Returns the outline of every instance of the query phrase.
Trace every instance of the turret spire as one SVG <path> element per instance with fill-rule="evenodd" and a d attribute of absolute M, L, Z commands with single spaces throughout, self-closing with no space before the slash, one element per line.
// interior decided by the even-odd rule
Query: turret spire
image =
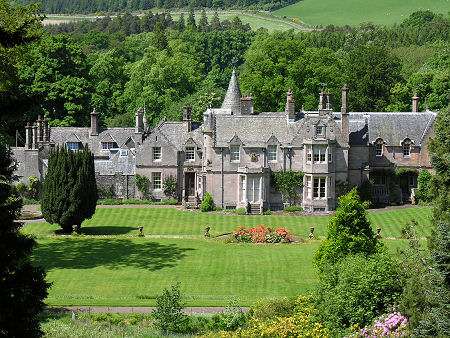
<path fill-rule="evenodd" d="M 240 112 L 240 105 L 241 93 L 237 77 L 234 68 L 232 74 L 229 84 L 228 89 L 221 107 L 223 109 L 231 109 L 232 113 L 239 114 Z"/>

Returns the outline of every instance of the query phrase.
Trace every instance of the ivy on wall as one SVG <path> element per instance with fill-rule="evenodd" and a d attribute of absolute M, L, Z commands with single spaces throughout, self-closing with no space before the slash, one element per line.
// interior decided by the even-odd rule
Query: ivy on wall
<path fill-rule="evenodd" d="M 274 173 L 271 181 L 278 192 L 279 191 L 282 195 L 283 201 L 288 200 L 291 206 L 299 196 L 298 190 L 303 187 L 303 180 L 304 172 L 295 172 L 291 170 L 286 170 L 288 171 L 282 172 L 282 171 Z"/>

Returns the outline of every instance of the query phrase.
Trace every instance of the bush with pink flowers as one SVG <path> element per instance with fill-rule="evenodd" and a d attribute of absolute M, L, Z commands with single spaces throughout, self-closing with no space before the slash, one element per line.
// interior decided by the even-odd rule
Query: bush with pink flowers
<path fill-rule="evenodd" d="M 364 337 L 397 337 L 406 336 L 407 333 L 405 329 L 408 322 L 407 318 L 405 317 L 399 312 L 392 308 L 390 313 L 382 315 L 377 319 L 374 322 L 371 326 L 366 326 L 362 329 L 356 333 L 347 337 L 357 337 L 355 338 Z"/>

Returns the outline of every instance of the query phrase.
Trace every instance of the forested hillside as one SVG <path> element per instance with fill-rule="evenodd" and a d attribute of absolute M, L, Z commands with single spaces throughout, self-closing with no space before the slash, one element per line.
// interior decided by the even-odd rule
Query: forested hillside
<path fill-rule="evenodd" d="M 170 15 L 148 13 L 141 17 L 129 15 L 45 27 L 47 32 L 24 52 L 27 56 L 8 70 L 10 89 L 2 91 L 1 110 L 18 111 L 20 117 L 3 124 L 2 129 L 11 136 L 29 121 L 34 121 L 38 115 L 46 114 L 53 125 L 68 126 L 88 126 L 90 112 L 95 107 L 100 114 L 101 123 L 110 126 L 132 126 L 136 109 L 145 106 L 147 118 L 153 126 L 165 116 L 171 120 L 181 120 L 183 104 L 192 105 L 194 120 L 201 121 L 206 106 L 220 107 L 233 67 L 237 71 L 243 93 L 253 93 L 256 111 L 284 111 L 286 90 L 292 89 L 297 109 L 313 110 L 317 108 L 318 93 L 323 82 L 333 92 L 333 108 L 340 110 L 340 89 L 345 83 L 350 89 L 350 110 L 355 111 L 410 111 L 412 94 L 417 93 L 420 99 L 419 109 L 441 109 L 447 106 L 450 83 L 449 62 L 449 19 L 429 12 L 416 12 L 398 26 L 391 28 L 366 24 L 354 28 L 328 26 L 323 31 L 297 33 L 293 31 L 269 33 L 263 29 L 252 31 L 237 18 L 230 21 L 220 21 L 216 14 L 209 21 L 205 14 L 196 15 L 191 11 L 186 17 L 182 14 L 176 22 Z"/>
<path fill-rule="evenodd" d="M 268 10 L 280 8 L 295 2 L 295 0 L 127 0 L 58 0 L 42 0 L 42 11 L 45 13 L 59 14 L 60 13 L 84 13 L 107 12 L 118 12 L 129 11 L 148 10 L 154 8 L 164 8 L 168 9 L 177 8 L 198 8 L 227 9 L 235 8 L 252 9 L 259 9 Z M 14 3 L 23 5 L 33 2 L 40 2 L 35 0 L 15 0 Z"/>

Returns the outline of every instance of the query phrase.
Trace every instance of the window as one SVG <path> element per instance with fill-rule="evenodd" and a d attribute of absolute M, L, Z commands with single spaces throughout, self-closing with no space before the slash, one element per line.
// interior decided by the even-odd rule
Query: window
<path fill-rule="evenodd" d="M 152 155 L 153 161 L 160 161 L 161 159 L 161 147 L 153 147 L 152 151 Z"/>
<path fill-rule="evenodd" d="M 417 183 L 416 185 L 416 176 L 412 174 L 411 173 L 408 177 L 408 182 L 409 186 L 414 187 L 416 187 Z"/>
<path fill-rule="evenodd" d="M 311 162 L 312 160 L 312 146 L 307 146 L 307 162 Z"/>
<path fill-rule="evenodd" d="M 314 162 L 321 163 L 325 162 L 326 160 L 326 147 L 320 146 L 314 146 L 313 149 L 314 158 Z"/>
<path fill-rule="evenodd" d="M 248 201 L 253 203 L 255 202 L 259 202 L 260 198 L 260 177 L 253 177 L 249 176 L 247 179 L 247 199 Z"/>
<path fill-rule="evenodd" d="M 409 157 L 410 155 L 410 144 L 409 142 L 405 142 L 403 145 L 403 153 L 404 157 Z"/>
<path fill-rule="evenodd" d="M 243 201 L 244 203 L 246 196 L 246 176 L 240 176 L 241 192 L 241 201 Z"/>
<path fill-rule="evenodd" d="M 121 149 L 120 156 L 124 157 L 127 156 L 128 156 L 128 150 L 124 149 Z"/>
<path fill-rule="evenodd" d="M 378 157 L 382 156 L 383 148 L 383 144 L 381 143 L 377 143 L 376 146 L 376 156 Z"/>
<path fill-rule="evenodd" d="M 102 150 L 107 150 L 117 148 L 117 146 L 115 146 L 115 142 L 104 142 L 100 143 L 102 144 Z"/>
<path fill-rule="evenodd" d="M 195 159 L 195 151 L 194 147 L 186 147 L 186 153 L 185 151 L 186 159 L 187 161 L 191 161 Z"/>
<path fill-rule="evenodd" d="M 325 178 L 323 177 L 319 178 L 314 178 L 313 189 L 313 195 L 314 199 L 321 199 L 325 198 L 325 183 L 326 185 Z"/>
<path fill-rule="evenodd" d="M 307 199 L 311 199 L 311 176 L 306 176 L 306 197 Z"/>
<path fill-rule="evenodd" d="M 66 148 L 72 150 L 78 150 L 79 148 L 79 143 L 77 142 L 67 142 L 66 144 Z"/>
<path fill-rule="evenodd" d="M 331 163 L 332 161 L 332 153 L 330 149 L 328 149 L 328 162 Z"/>
<path fill-rule="evenodd" d="M 316 126 L 316 135 L 319 136 L 323 136 L 324 134 L 324 127 L 322 126 Z"/>
<path fill-rule="evenodd" d="M 232 145 L 230 148 L 230 160 L 233 162 L 239 162 L 240 160 L 240 146 L 238 145 Z"/>
<path fill-rule="evenodd" d="M 269 145 L 268 148 L 268 161 L 271 162 L 276 162 L 277 160 L 277 146 L 275 145 Z"/>
<path fill-rule="evenodd" d="M 161 173 L 159 172 L 153 172 L 152 175 L 152 188 L 155 190 L 161 189 Z"/>

